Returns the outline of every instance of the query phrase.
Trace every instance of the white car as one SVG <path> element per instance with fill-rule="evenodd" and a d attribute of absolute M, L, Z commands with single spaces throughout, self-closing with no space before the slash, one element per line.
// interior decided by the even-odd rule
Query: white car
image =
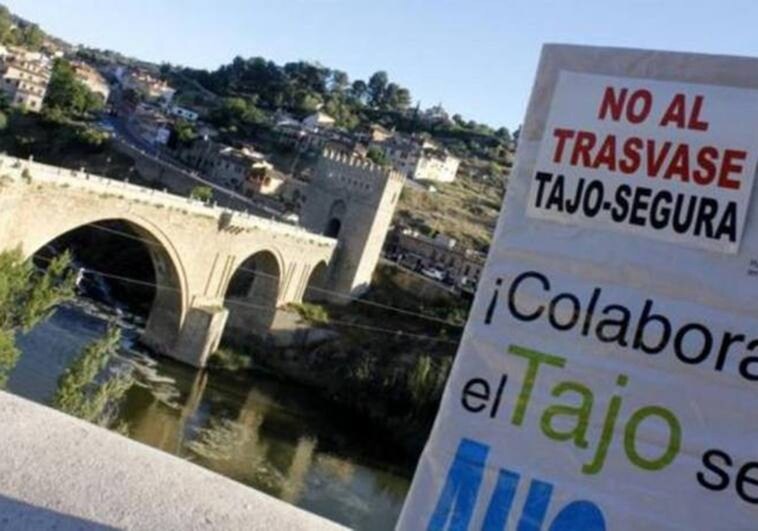
<path fill-rule="evenodd" d="M 283 215 L 282 220 L 286 222 L 294 225 L 298 225 L 300 220 L 298 215 L 294 213 L 288 213 L 288 214 Z"/>
<path fill-rule="evenodd" d="M 437 281 L 443 281 L 445 277 L 445 273 L 439 269 L 431 268 L 423 268 L 421 271 L 422 274 L 427 277 Z"/>

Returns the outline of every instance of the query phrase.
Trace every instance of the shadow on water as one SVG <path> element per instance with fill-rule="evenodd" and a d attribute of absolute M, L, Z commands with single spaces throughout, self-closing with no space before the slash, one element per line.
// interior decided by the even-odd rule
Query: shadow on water
<path fill-rule="evenodd" d="M 298 506 L 356 529 L 373 530 L 393 528 L 408 489 L 412 469 L 371 437 L 356 432 L 354 419 L 337 414 L 308 390 L 261 375 L 252 382 L 230 374 L 198 372 L 167 359 L 155 359 L 134 346 L 140 330 L 122 321 L 122 348 L 104 371 L 114 373 L 129 371 L 135 382 L 120 402 L 115 420 L 126 429 L 129 437 L 191 461 Z M 108 311 L 91 303 L 81 301 L 60 307 L 52 318 L 18 339 L 23 355 L 8 384 L 11 391 L 39 402 L 49 403 L 56 390 L 59 378 L 87 343 L 102 336 L 107 327 Z"/>

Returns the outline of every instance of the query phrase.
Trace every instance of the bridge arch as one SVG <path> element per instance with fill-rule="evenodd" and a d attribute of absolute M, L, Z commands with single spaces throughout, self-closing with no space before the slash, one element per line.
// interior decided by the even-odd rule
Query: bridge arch
<path fill-rule="evenodd" d="M 279 302 L 282 295 L 282 285 L 285 268 L 282 255 L 277 249 L 263 248 L 250 253 L 245 259 L 238 263 L 228 282 L 224 295 L 224 305 L 229 312 L 224 334 L 224 341 L 239 345 L 248 344 L 253 338 L 265 335 L 269 330 L 274 320 Z"/>
<path fill-rule="evenodd" d="M 177 341 L 189 303 L 187 274 L 178 252 L 170 240 L 157 226 L 142 218 L 126 213 L 121 213 L 111 216 L 83 216 L 60 223 L 39 223 L 25 235 L 23 249 L 26 257 L 33 257 L 55 242 L 64 242 L 81 230 L 92 229 L 116 238 L 124 238 L 133 243 L 141 244 L 148 255 L 152 264 L 153 282 L 153 295 L 142 339 L 148 346 L 163 354 L 170 353 Z M 138 282 L 131 281 L 133 275 L 123 275 L 124 282 L 139 286 Z"/>

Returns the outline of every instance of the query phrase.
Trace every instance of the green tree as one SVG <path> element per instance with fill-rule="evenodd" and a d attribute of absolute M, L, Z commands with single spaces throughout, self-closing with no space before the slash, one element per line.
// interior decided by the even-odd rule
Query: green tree
<path fill-rule="evenodd" d="M 162 79 L 167 79 L 169 75 L 170 75 L 172 71 L 172 67 L 170 63 L 164 62 L 160 64 L 159 69 L 160 74 Z"/>
<path fill-rule="evenodd" d="M 266 118 L 264 113 L 259 109 L 249 100 L 241 97 L 232 97 L 228 98 L 224 98 L 219 106 L 211 112 L 210 118 L 213 123 L 221 127 L 242 126 L 263 123 Z"/>
<path fill-rule="evenodd" d="M 336 123 L 339 127 L 343 127 L 347 129 L 354 129 L 359 123 L 359 119 L 349 102 L 342 95 L 335 95 L 329 99 L 324 107 L 324 111 L 335 119 Z"/>
<path fill-rule="evenodd" d="M 364 103 L 368 94 L 368 86 L 365 81 L 361 80 L 355 80 L 351 86 L 351 90 L 350 91 L 353 98 L 360 103 Z"/>
<path fill-rule="evenodd" d="M 111 326 L 103 337 L 89 344 L 69 366 L 59 379 L 57 389 L 52 401 L 53 407 L 72 416 L 109 428 L 113 423 L 113 405 L 119 401 L 133 384 L 133 379 L 130 374 L 109 375 L 100 384 L 95 381 L 119 347 L 121 335 L 118 328 Z"/>
<path fill-rule="evenodd" d="M 184 145 L 190 144 L 195 138 L 197 134 L 194 127 L 188 122 L 184 120 L 179 120 L 175 123 L 173 128 L 178 142 Z"/>
<path fill-rule="evenodd" d="M 348 88 L 349 84 L 349 78 L 347 74 L 343 71 L 337 70 L 333 70 L 331 76 L 331 91 L 341 94 Z"/>
<path fill-rule="evenodd" d="M 39 50 L 42 46 L 44 42 L 45 36 L 44 32 L 35 24 L 27 24 L 20 28 L 16 37 L 17 43 L 26 48 L 33 50 Z"/>
<path fill-rule="evenodd" d="M 38 271 L 30 261 L 25 261 L 20 250 L 0 252 L 0 388 L 4 388 L 10 373 L 16 365 L 20 354 L 15 344 L 15 333 L 20 330 L 27 331 L 51 314 L 57 304 L 73 297 L 74 291 L 75 279 L 69 268 L 70 256 L 66 253 L 52 260 L 44 272 Z"/>
<path fill-rule="evenodd" d="M 213 199 L 213 190 L 208 186 L 195 186 L 190 193 L 190 198 L 202 201 L 208 203 Z"/>
<path fill-rule="evenodd" d="M 410 91 L 408 89 L 401 87 L 395 83 L 389 83 L 386 88 L 381 102 L 380 103 L 382 106 L 391 110 L 404 110 L 410 105 L 411 101 Z"/>
<path fill-rule="evenodd" d="M 10 11 L 4 6 L 0 6 L 0 43 L 5 44 L 13 44 L 13 23 Z"/>
<path fill-rule="evenodd" d="M 514 132 L 513 131 L 512 137 L 514 142 L 518 142 L 520 137 L 521 131 L 521 126 L 520 124 Z"/>
<path fill-rule="evenodd" d="M 494 161 L 492 161 L 488 164 L 488 168 L 487 168 L 489 176 L 496 179 L 501 178 L 504 172 L 504 171 L 501 165 Z"/>
<path fill-rule="evenodd" d="M 10 101 L 7 94 L 3 92 L 0 92 L 0 112 L 6 113 L 6 114 L 10 112 L 11 110 L 11 106 Z"/>
<path fill-rule="evenodd" d="M 67 115 L 80 115 L 100 110 L 103 105 L 102 98 L 88 89 L 86 85 L 77 79 L 76 74 L 71 64 L 63 59 L 57 59 L 54 65 L 45 100 L 46 108 L 57 109 Z"/>
<path fill-rule="evenodd" d="M 310 92 L 304 92 L 299 95 L 297 99 L 296 104 L 297 108 L 302 111 L 307 113 L 311 113 L 317 111 L 321 107 L 322 103 L 322 99 L 318 94 Z"/>
<path fill-rule="evenodd" d="M 108 139 L 107 134 L 92 127 L 84 126 L 76 129 L 75 137 L 78 142 L 88 148 L 93 148 L 96 150 L 102 148 Z"/>
<path fill-rule="evenodd" d="M 512 139 L 510 133 L 506 127 L 501 127 L 495 131 L 494 134 L 504 142 L 506 143 L 510 143 Z"/>
<path fill-rule="evenodd" d="M 373 106 L 380 106 L 384 102 L 388 81 L 388 74 L 384 71 L 378 71 L 369 78 L 367 89 L 368 88 L 369 103 Z"/>
<path fill-rule="evenodd" d="M 437 403 L 440 398 L 447 377 L 451 366 L 452 359 L 447 357 L 442 357 L 434 359 L 427 355 L 419 355 L 416 359 L 414 365 L 408 375 L 407 388 L 412 400 L 414 407 L 419 410 Z"/>
<path fill-rule="evenodd" d="M 390 162 L 384 151 L 380 148 L 376 146 L 371 146 L 367 152 L 366 157 L 373 162 L 381 166 L 388 166 Z"/>

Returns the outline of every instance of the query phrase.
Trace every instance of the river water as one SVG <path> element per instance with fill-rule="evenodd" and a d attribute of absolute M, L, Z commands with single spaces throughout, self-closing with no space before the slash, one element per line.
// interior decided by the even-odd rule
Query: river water
<path fill-rule="evenodd" d="M 118 408 L 118 420 L 126 424 L 128 437 L 178 456 L 310 511 L 350 527 L 365 530 L 381 530 L 393 528 L 409 486 L 412 467 L 395 458 L 373 437 L 357 432 L 351 419 L 335 413 L 308 390 L 279 381 L 264 374 L 254 376 L 198 372 L 164 358 L 154 358 L 134 344 L 140 330 L 121 314 L 87 300 L 60 306 L 53 317 L 17 339 L 23 354 L 9 381 L 9 391 L 47 405 L 56 391 L 58 378 L 86 344 L 104 333 L 108 322 L 116 320 L 122 330 L 122 347 L 106 368 L 106 372 L 130 371 L 136 382 L 124 396 Z"/>

